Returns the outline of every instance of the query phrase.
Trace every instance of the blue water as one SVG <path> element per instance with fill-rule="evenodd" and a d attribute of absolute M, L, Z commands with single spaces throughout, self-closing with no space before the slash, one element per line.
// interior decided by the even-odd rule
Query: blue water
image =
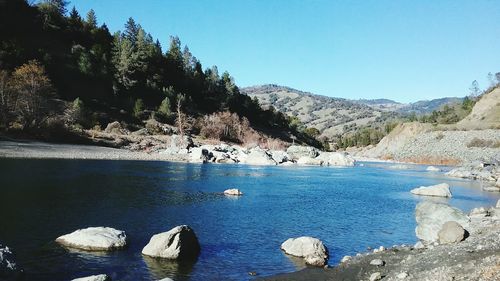
<path fill-rule="evenodd" d="M 497 194 L 482 192 L 477 182 L 446 178 L 440 173 L 427 173 L 422 165 L 410 170 L 391 170 L 387 164 L 366 163 L 362 166 L 346 168 L 316 167 L 263 167 L 216 164 L 186 164 L 159 162 L 71 160 L 24 160 L 0 159 L 0 240 L 14 249 L 19 262 L 26 271 L 26 280 L 64 280 L 94 274 L 106 273 L 116 280 L 155 280 L 168 277 L 178 280 L 252 280 L 247 272 L 254 271 L 261 277 L 301 269 L 305 265 L 299 260 L 289 258 L 280 251 L 280 244 L 287 238 L 306 235 L 320 238 L 329 249 L 331 256 L 329 263 L 334 266 L 345 255 L 352 255 L 372 247 L 416 242 L 415 233 L 414 208 L 419 201 L 430 199 L 411 195 L 408 190 L 418 186 L 447 182 L 452 186 L 453 198 L 440 200 L 467 211 L 477 206 L 492 205 L 500 198 Z M 202 248 L 201 254 L 195 263 L 176 263 L 143 257 L 140 252 L 153 234 L 166 231 L 179 224 L 188 224 L 195 230 Z M 90 253 L 66 249 L 53 242 L 56 237 L 89 226 L 108 226 L 127 231 L 129 245 L 126 249 L 109 253 Z M 230 198 L 220 194 L 224 189 L 240 188 L 245 194 L 240 198 Z"/>

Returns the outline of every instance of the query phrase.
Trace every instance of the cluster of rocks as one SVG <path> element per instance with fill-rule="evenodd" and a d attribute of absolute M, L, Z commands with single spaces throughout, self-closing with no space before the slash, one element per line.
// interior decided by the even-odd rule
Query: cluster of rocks
<path fill-rule="evenodd" d="M 295 164 L 300 165 L 333 166 L 354 166 L 355 162 L 354 158 L 347 153 L 339 152 L 322 152 L 313 147 L 292 145 L 286 151 L 263 149 L 259 147 L 247 148 L 235 145 L 222 144 L 218 145 L 206 145 L 194 146 L 192 142 L 186 139 L 178 142 L 173 138 L 169 147 L 160 151 L 160 154 L 180 154 L 185 155 L 189 162 L 200 163 L 205 163 L 209 162 L 218 163 L 237 163 L 253 165 L 291 165 Z"/>
<path fill-rule="evenodd" d="M 193 230 L 188 225 L 181 225 L 173 228 L 169 231 L 153 235 L 148 243 L 142 250 L 142 254 L 146 256 L 175 260 L 191 260 L 196 259 L 200 252 L 200 246 L 197 238 Z M 121 249 L 127 246 L 127 237 L 124 231 L 115 229 L 110 227 L 88 227 L 90 228 L 80 229 L 68 234 L 59 237 L 55 240 L 62 245 L 69 247 L 87 251 L 108 251 Z M 74 279 L 73 281 L 107 281 L 111 280 L 110 276 L 103 274 Z M 166 281 L 172 279 L 166 278 L 159 281 Z M 0 250 L 0 262 L 2 257 Z"/>
<path fill-rule="evenodd" d="M 453 177 L 470 179 L 482 181 L 483 185 L 483 190 L 493 192 L 500 192 L 500 155 L 499 157 L 491 158 L 494 160 L 486 161 L 476 161 L 453 169 L 446 173 L 447 176 Z"/>

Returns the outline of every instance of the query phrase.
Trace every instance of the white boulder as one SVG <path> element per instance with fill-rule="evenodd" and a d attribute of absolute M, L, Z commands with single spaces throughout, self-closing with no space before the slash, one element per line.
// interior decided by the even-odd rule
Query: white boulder
<path fill-rule="evenodd" d="M 247 156 L 245 160 L 244 160 L 246 164 L 253 165 L 276 165 L 276 162 L 263 150 L 259 148 L 253 148 Z"/>
<path fill-rule="evenodd" d="M 193 230 L 188 225 L 180 225 L 166 232 L 160 233 L 152 236 L 148 244 L 143 248 L 142 253 L 144 255 L 154 257 L 170 259 L 192 259 L 197 257 L 200 251 L 200 246 L 197 238 Z"/>
<path fill-rule="evenodd" d="M 328 259 L 328 253 L 326 248 L 320 240 L 316 238 L 304 236 L 303 237 L 291 238 L 282 243 L 281 248 L 285 253 L 294 256 L 299 257 L 303 257 L 306 263 L 310 265 L 317 266 L 324 266 Z"/>
<path fill-rule="evenodd" d="M 204 163 L 208 162 L 212 157 L 212 154 L 207 149 L 199 147 L 191 147 L 189 151 L 190 158 L 190 162 L 199 163 Z"/>
<path fill-rule="evenodd" d="M 434 166 L 429 166 L 425 169 L 428 171 L 433 172 L 439 172 L 442 171 L 438 168 Z"/>
<path fill-rule="evenodd" d="M 316 159 L 322 160 L 323 161 L 323 165 L 332 166 L 354 166 L 355 164 L 355 159 L 350 155 L 346 153 L 336 152 L 322 152 Z"/>
<path fill-rule="evenodd" d="M 468 216 L 458 209 L 441 203 L 436 203 L 428 201 L 424 201 L 417 205 L 415 214 L 417 225 L 415 232 L 417 237 L 427 243 L 437 242 L 438 238 L 438 233 L 446 222 L 450 221 L 454 221 L 460 224 L 463 228 L 468 228 L 470 220 Z"/>
<path fill-rule="evenodd" d="M 484 217 L 488 216 L 488 210 L 484 207 L 479 207 L 471 210 L 469 214 L 469 217 Z"/>
<path fill-rule="evenodd" d="M 225 196 L 226 195 L 235 196 L 240 196 L 244 194 L 238 189 L 234 188 L 231 189 L 228 189 L 224 191 Z"/>
<path fill-rule="evenodd" d="M 104 251 L 117 249 L 125 247 L 127 243 L 126 239 L 126 235 L 124 231 L 108 227 L 88 227 L 90 228 L 80 229 L 68 234 L 58 237 L 55 241 L 65 246 L 91 251 Z"/>
<path fill-rule="evenodd" d="M 300 165 L 312 165 L 319 166 L 323 164 L 323 161 L 319 159 L 315 158 L 312 158 L 308 156 L 302 156 L 304 157 L 300 157 L 297 161 L 297 164 Z"/>
<path fill-rule="evenodd" d="M 413 189 L 410 191 L 412 194 L 419 195 L 427 196 L 446 197 L 452 197 L 452 195 L 449 188 L 449 185 L 445 183 L 435 185 L 431 186 L 423 186 Z"/>
<path fill-rule="evenodd" d="M 272 150 L 274 151 L 270 151 L 271 154 L 271 158 L 278 164 L 280 164 L 291 160 L 291 158 L 288 154 L 287 152 L 278 150 Z"/>
<path fill-rule="evenodd" d="M 99 274 L 101 275 L 94 275 L 86 277 L 78 278 L 71 280 L 74 281 L 111 281 L 111 279 L 108 275 L 104 274 Z"/>
<path fill-rule="evenodd" d="M 315 148 L 310 146 L 305 146 L 293 145 L 289 147 L 288 147 L 287 151 L 286 151 L 290 157 L 294 160 L 297 160 L 302 157 L 308 157 L 313 158 L 318 157 L 319 153 L 318 149 Z"/>
<path fill-rule="evenodd" d="M 465 236 L 465 231 L 463 227 L 458 223 L 454 221 L 448 221 L 443 225 L 441 229 L 438 233 L 438 239 L 440 244 L 444 244 L 455 243 L 459 242 L 463 240 Z"/>

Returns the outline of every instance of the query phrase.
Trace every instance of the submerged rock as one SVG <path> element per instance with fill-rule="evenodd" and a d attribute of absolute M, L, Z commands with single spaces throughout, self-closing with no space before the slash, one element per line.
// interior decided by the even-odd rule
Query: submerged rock
<path fill-rule="evenodd" d="M 14 254 L 10 248 L 0 243 L 0 280 L 18 280 L 22 272 L 18 266 L 15 259 Z"/>
<path fill-rule="evenodd" d="M 225 196 L 226 195 L 235 196 L 240 196 L 244 194 L 238 189 L 232 188 L 234 189 L 228 189 L 224 191 Z"/>
<path fill-rule="evenodd" d="M 328 259 L 328 253 L 326 248 L 320 240 L 316 238 L 304 236 L 303 237 L 291 238 L 282 243 L 281 248 L 285 253 L 294 256 L 299 257 L 303 257 L 306 263 L 310 265 L 317 266 L 324 266 Z"/>
<path fill-rule="evenodd" d="M 71 280 L 74 281 L 111 281 L 111 279 L 108 275 L 104 274 L 99 274 L 101 275 L 94 275 L 86 277 L 78 278 Z"/>
<path fill-rule="evenodd" d="M 448 221 L 443 225 L 441 229 L 438 233 L 439 243 L 442 244 L 456 243 L 461 241 L 464 239 L 465 235 L 465 231 L 463 227 L 458 223 L 454 221 Z"/>
<path fill-rule="evenodd" d="M 440 184 L 431 186 L 422 186 L 418 188 L 413 189 L 410 191 L 412 194 L 419 195 L 427 196 L 446 197 L 452 197 L 452 195 L 449 189 L 449 185 L 445 183 Z"/>
<path fill-rule="evenodd" d="M 446 222 L 450 221 L 454 221 L 460 224 L 462 227 L 467 228 L 470 220 L 468 216 L 458 209 L 441 203 L 436 203 L 428 201 L 424 201 L 417 205 L 415 214 L 417 223 L 417 226 L 415 231 L 417 237 L 427 243 L 437 242 L 438 238 L 438 233 Z"/>
<path fill-rule="evenodd" d="M 160 233 L 152 236 L 148 244 L 143 248 L 142 253 L 144 255 L 154 257 L 170 259 L 195 259 L 198 255 L 200 251 L 200 246 L 197 238 L 193 230 L 188 225 L 180 225 L 166 232 Z"/>
<path fill-rule="evenodd" d="M 58 237 L 55 241 L 65 246 L 91 251 L 104 251 L 117 249 L 125 247 L 127 243 L 126 239 L 126 235 L 124 231 L 108 227 L 88 227 L 90 228 L 80 229 L 68 234 Z"/>

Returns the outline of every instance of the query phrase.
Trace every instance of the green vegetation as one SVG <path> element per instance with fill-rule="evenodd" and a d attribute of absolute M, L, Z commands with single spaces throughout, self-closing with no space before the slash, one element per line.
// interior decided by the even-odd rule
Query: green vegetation
<path fill-rule="evenodd" d="M 319 145 L 318 141 L 298 129 L 287 116 L 272 109 L 263 109 L 256 100 L 241 93 L 228 72 L 220 74 L 216 66 L 204 69 L 201 63 L 177 37 L 171 37 L 169 47 L 165 52 L 157 39 L 156 40 L 131 18 L 126 23 L 123 31 L 111 34 L 105 24 L 99 25 L 95 12 L 91 9 L 84 20 L 74 8 L 67 14 L 66 0 L 45 0 L 33 5 L 23 0 L 0 1 L 0 33 L 2 37 L 0 44 L 0 88 L 3 129 L 12 129 L 15 123 L 21 123 L 20 128 L 40 129 L 46 125 L 46 117 L 57 118 L 69 117 L 63 111 L 72 111 L 72 118 L 64 123 L 79 122 L 83 127 L 102 126 L 116 120 L 138 127 L 143 126 L 144 117 L 157 116 L 163 121 L 173 123 L 172 112 L 178 114 L 177 123 L 189 130 L 189 120 L 218 112 L 229 111 L 247 119 L 253 127 L 288 140 L 294 135 L 301 141 L 314 145 Z M 36 102 L 36 112 L 27 112 L 28 105 L 12 107 L 11 97 L 20 97 L 21 102 Z M 26 75 L 36 75 L 40 81 L 39 88 L 29 92 L 26 86 Z M 47 106 L 56 99 L 66 102 L 66 109 Z M 85 122 L 80 109 L 82 106 L 94 122 Z"/>

